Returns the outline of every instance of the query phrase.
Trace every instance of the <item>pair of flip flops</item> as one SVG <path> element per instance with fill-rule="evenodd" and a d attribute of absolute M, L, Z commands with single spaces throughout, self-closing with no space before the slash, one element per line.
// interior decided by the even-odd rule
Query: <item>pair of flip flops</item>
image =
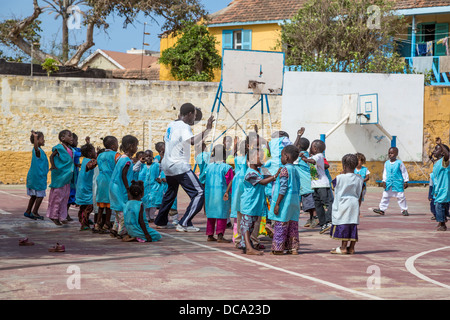
<path fill-rule="evenodd" d="M 49 248 L 48 251 L 51 252 L 65 252 L 65 246 L 61 244 L 57 243 L 56 244 L 56 245 Z M 19 240 L 19 246 L 33 246 L 34 244 L 34 242 L 30 241 L 29 238 L 24 238 Z"/>
<path fill-rule="evenodd" d="M 34 245 L 34 242 L 31 241 L 27 238 L 22 238 L 24 239 L 20 239 L 19 242 L 19 246 L 30 246 Z"/>
<path fill-rule="evenodd" d="M 33 220 L 44 220 L 44 217 L 43 217 L 38 214 L 29 213 L 25 212 L 24 215 L 24 216 Z"/>
<path fill-rule="evenodd" d="M 48 249 L 49 252 L 65 252 L 65 246 L 61 244 L 57 243 L 56 244 L 56 245 Z"/>

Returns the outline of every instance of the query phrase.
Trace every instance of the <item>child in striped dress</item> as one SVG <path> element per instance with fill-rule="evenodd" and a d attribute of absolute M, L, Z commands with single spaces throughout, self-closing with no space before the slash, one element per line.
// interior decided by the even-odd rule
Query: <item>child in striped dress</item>
<path fill-rule="evenodd" d="M 264 156 L 263 152 L 258 149 L 249 149 L 248 156 L 249 166 L 244 177 L 244 186 L 240 207 L 242 215 L 240 223 L 240 233 L 242 237 L 240 244 L 240 248 L 248 255 L 262 255 L 264 252 L 254 249 L 250 236 L 254 229 L 256 221 L 265 214 L 264 205 L 265 207 L 265 186 L 270 183 L 276 180 L 280 170 L 275 175 L 264 178 L 260 173 L 259 169 L 262 165 L 261 161 Z"/>
<path fill-rule="evenodd" d="M 290 254 L 298 254 L 299 240 L 298 227 L 298 223 L 300 211 L 300 175 L 293 164 L 299 157 L 299 149 L 293 145 L 289 145 L 284 148 L 281 153 L 281 161 L 282 167 L 274 186 L 274 190 L 273 194 L 268 217 L 272 222 L 273 233 L 272 248 L 271 254 L 284 254 L 285 249 Z"/>

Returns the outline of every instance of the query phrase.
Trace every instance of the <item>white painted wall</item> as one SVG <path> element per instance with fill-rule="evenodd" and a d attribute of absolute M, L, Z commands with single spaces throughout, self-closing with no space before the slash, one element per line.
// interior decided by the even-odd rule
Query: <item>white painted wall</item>
<path fill-rule="evenodd" d="M 343 109 L 343 96 L 351 94 L 369 94 L 378 93 L 379 109 L 379 122 L 391 136 L 397 136 L 397 146 L 399 150 L 399 158 L 404 161 L 422 161 L 423 149 L 423 117 L 424 95 L 424 75 L 335 73 L 325 72 L 286 72 L 284 78 L 284 85 L 282 103 L 282 127 L 294 141 L 299 127 L 306 127 L 305 137 L 312 141 L 320 138 L 320 134 L 325 134 L 342 119 Z M 345 154 L 359 152 L 364 153 L 368 161 L 382 161 L 386 159 L 391 142 L 375 125 L 359 125 L 354 122 L 345 124 L 340 127 L 326 139 L 327 148 L 326 153 L 327 160 L 334 161 L 340 161 Z"/>

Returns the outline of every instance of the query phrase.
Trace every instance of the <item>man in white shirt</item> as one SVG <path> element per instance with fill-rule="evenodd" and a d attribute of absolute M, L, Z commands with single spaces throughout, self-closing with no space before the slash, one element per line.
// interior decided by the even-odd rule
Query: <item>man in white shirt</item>
<path fill-rule="evenodd" d="M 197 213 L 202 209 L 204 202 L 204 189 L 197 177 L 191 169 L 190 160 L 190 151 L 191 146 L 202 143 L 211 129 L 214 119 L 212 115 L 208 120 L 206 130 L 194 137 L 191 128 L 196 119 L 197 110 L 194 105 L 188 103 L 181 105 L 179 119 L 170 123 L 168 128 L 164 137 L 165 149 L 161 162 L 161 169 L 165 172 L 168 188 L 163 198 L 155 223 L 158 229 L 167 228 L 169 211 L 176 198 L 180 184 L 189 196 L 191 200 L 184 215 L 180 220 L 177 226 L 177 231 L 188 232 L 198 232 L 200 229 L 193 226 L 192 220 Z"/>

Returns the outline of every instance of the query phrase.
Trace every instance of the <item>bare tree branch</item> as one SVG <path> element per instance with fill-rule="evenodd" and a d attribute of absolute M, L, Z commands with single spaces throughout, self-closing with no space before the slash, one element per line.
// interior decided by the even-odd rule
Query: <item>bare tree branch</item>
<path fill-rule="evenodd" d="M 8 35 L 8 39 L 15 45 L 25 53 L 30 56 L 32 56 L 32 44 L 28 43 L 21 35 L 22 31 L 26 29 L 29 26 L 39 17 L 42 12 L 42 8 L 38 5 L 37 0 L 33 0 L 34 11 L 32 15 L 26 18 L 18 23 L 13 27 Z M 40 50 L 39 48 L 33 47 L 33 58 L 42 63 L 48 58 L 51 58 L 60 63 L 59 59 L 52 55 L 46 53 Z"/>

